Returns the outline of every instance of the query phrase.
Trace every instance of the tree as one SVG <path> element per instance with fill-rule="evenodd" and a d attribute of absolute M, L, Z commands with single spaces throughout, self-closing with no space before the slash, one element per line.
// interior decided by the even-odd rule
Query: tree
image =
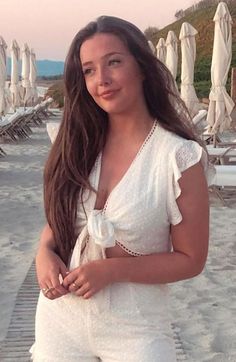
<path fill-rule="evenodd" d="M 175 14 L 176 19 L 180 19 L 184 16 L 184 12 L 182 8 L 181 10 L 177 10 Z"/>
<path fill-rule="evenodd" d="M 155 36 L 159 31 L 159 29 L 157 27 L 151 26 L 146 29 L 144 31 L 145 37 L 146 35 L 147 40 L 149 40 L 153 41 L 153 39 Z"/>

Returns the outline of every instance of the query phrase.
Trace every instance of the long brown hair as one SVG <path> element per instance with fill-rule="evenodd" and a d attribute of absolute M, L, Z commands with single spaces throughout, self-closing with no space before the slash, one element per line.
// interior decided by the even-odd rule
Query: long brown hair
<path fill-rule="evenodd" d="M 76 241 L 76 224 L 77 210 L 81 192 L 87 188 L 91 190 L 89 175 L 99 153 L 105 144 L 108 125 L 108 115 L 95 102 L 87 91 L 80 61 L 80 47 L 85 40 L 97 33 L 108 33 L 116 35 L 122 40 L 136 60 L 144 76 L 143 89 L 146 102 L 150 115 L 158 121 L 166 129 L 186 139 L 198 141 L 192 128 L 188 112 L 177 91 L 172 77 L 166 66 L 154 56 L 143 33 L 134 25 L 122 19 L 106 16 L 102 16 L 78 32 L 71 45 L 65 64 L 64 80 L 65 84 L 65 102 L 63 118 L 58 135 L 53 145 L 46 164 L 44 174 L 44 193 L 45 211 L 48 223 L 52 230 L 54 239 L 57 247 L 57 252 L 66 264 Z"/>

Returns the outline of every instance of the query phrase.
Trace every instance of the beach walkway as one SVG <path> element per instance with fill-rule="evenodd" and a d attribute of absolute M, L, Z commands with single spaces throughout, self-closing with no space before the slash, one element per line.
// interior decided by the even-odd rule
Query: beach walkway
<path fill-rule="evenodd" d="M 15 304 L 7 334 L 0 351 L 0 362 L 26 362 L 30 361 L 30 357 L 29 350 L 34 341 L 34 320 L 37 301 L 39 292 L 39 288 L 36 281 L 35 263 L 33 263 L 30 268 L 23 283 L 22 284 L 18 292 Z"/>
<path fill-rule="evenodd" d="M 39 288 L 37 284 L 36 277 L 35 265 L 33 262 L 18 292 L 15 304 L 7 334 L 0 351 L 0 362 L 30 362 L 30 357 L 29 350 L 34 341 L 34 322 L 37 300 L 38 300 Z M 176 326 L 172 324 L 177 356 L 177 361 L 187 361 L 186 356 Z"/>

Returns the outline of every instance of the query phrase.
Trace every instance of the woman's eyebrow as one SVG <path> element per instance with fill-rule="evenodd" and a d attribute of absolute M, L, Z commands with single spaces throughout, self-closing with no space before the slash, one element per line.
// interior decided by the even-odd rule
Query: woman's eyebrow
<path fill-rule="evenodd" d="M 114 55 L 124 55 L 127 53 L 119 52 L 110 52 L 106 54 L 101 57 L 101 59 L 107 58 Z M 93 61 L 87 61 L 83 63 L 82 62 L 82 66 L 87 66 L 93 64 Z"/>

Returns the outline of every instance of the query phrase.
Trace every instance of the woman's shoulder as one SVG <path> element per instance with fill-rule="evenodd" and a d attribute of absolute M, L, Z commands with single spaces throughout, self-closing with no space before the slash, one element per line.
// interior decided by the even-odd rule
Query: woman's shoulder
<path fill-rule="evenodd" d="M 159 124 L 159 139 L 157 143 L 157 146 L 160 154 L 164 155 L 165 164 L 167 168 L 178 170 L 182 172 L 188 168 L 199 162 L 203 165 L 205 172 L 207 172 L 209 166 L 207 153 L 203 147 L 195 140 L 189 140 L 182 137 L 172 132 L 165 129 Z"/>
<path fill-rule="evenodd" d="M 196 147 L 198 146 L 201 147 L 196 141 L 188 140 L 181 136 L 164 128 L 161 124 L 158 124 L 158 130 L 157 134 L 158 140 L 158 147 L 162 148 L 166 152 L 168 152 L 168 155 L 175 153 L 178 149 L 182 148 Z"/>

